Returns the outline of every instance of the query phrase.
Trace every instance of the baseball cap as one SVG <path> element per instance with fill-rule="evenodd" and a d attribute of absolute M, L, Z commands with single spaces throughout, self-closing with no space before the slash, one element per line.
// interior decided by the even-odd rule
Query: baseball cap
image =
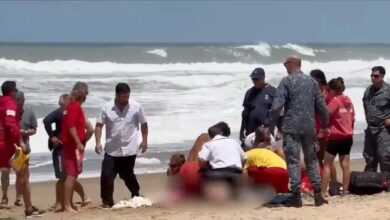
<path fill-rule="evenodd" d="M 265 77 L 265 72 L 263 68 L 255 68 L 252 72 L 250 76 L 253 79 L 264 79 Z"/>

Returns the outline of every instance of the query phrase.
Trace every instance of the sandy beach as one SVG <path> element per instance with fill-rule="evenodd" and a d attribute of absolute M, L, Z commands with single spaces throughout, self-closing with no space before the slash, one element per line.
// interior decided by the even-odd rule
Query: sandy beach
<path fill-rule="evenodd" d="M 118 219 L 149 219 L 153 220 L 160 219 L 180 220 L 185 219 L 288 219 L 381 219 L 390 219 L 390 211 L 388 208 L 389 195 L 385 193 L 369 196 L 359 196 L 349 195 L 343 198 L 335 197 L 329 200 L 330 204 L 318 208 L 313 206 L 313 199 L 304 199 L 305 206 L 299 209 L 282 207 L 272 208 L 263 207 L 259 204 L 235 204 L 234 207 L 228 206 L 214 206 L 198 204 L 196 205 L 181 205 L 172 207 L 168 207 L 160 204 L 155 204 L 151 207 L 135 209 L 127 208 L 119 210 L 103 210 L 99 208 L 100 202 L 99 196 L 100 192 L 99 178 L 80 179 L 93 203 L 88 206 L 83 208 L 77 213 L 58 213 L 48 212 L 45 216 L 37 219 L 110 219 L 114 220 Z M 145 197 L 155 200 L 164 190 L 164 186 L 166 182 L 166 178 L 164 174 L 147 174 L 138 176 L 142 189 L 142 193 Z M 38 206 L 47 209 L 54 203 L 54 181 L 49 182 L 32 183 L 33 202 Z M 0 219 L 23 219 L 24 215 L 23 208 L 16 207 L 12 206 L 9 210 L 4 209 L 0 210 Z M 116 202 L 117 200 L 129 198 L 129 194 L 123 182 L 118 178 L 116 182 L 115 195 Z M 352 170 L 362 170 L 364 165 L 362 160 L 356 160 L 351 162 Z M 10 189 L 10 202 L 13 202 L 15 193 L 13 185 Z M 79 201 L 79 197 L 75 196 L 75 202 Z M 338 177 L 340 178 L 341 174 L 339 169 Z"/>

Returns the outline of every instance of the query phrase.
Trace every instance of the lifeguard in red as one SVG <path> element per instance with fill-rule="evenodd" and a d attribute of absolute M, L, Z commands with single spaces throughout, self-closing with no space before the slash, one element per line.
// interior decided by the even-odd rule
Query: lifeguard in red
<path fill-rule="evenodd" d="M 73 176 L 77 176 L 81 173 L 82 169 L 83 152 L 80 152 L 77 148 L 77 144 L 70 134 L 70 129 L 74 127 L 76 129 L 78 138 L 83 141 L 85 137 L 86 121 L 84 113 L 79 102 L 77 101 L 72 101 L 67 107 L 63 114 L 63 120 L 62 129 L 61 140 L 63 144 L 63 164 L 64 172 L 68 175 Z"/>
<path fill-rule="evenodd" d="M 15 152 L 15 147 L 14 145 L 19 143 L 20 134 L 19 121 L 19 115 L 17 110 L 17 106 L 15 102 L 11 96 L 0 96 L 0 168 L 10 168 L 9 162 Z"/>

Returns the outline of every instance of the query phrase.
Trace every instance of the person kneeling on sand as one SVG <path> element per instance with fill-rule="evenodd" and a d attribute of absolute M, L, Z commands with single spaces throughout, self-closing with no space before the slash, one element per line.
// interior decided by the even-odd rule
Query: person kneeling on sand
<path fill-rule="evenodd" d="M 213 189 L 221 190 L 221 193 L 224 193 L 221 184 L 229 183 L 232 190 L 233 195 L 235 195 L 236 181 L 242 172 L 242 166 L 246 158 L 245 154 L 240 145 L 237 141 L 223 135 L 222 129 L 220 129 L 216 124 L 208 129 L 208 132 L 211 139 L 203 145 L 201 150 L 198 154 L 199 158 L 199 164 L 201 171 L 203 180 L 202 183 L 202 189 L 206 196 L 220 196 L 215 194 Z"/>
<path fill-rule="evenodd" d="M 277 193 L 285 193 L 289 191 L 288 186 L 289 177 L 286 163 L 280 156 L 276 154 L 270 146 L 271 145 L 270 140 L 271 140 L 270 135 L 269 129 L 262 127 L 258 127 L 255 132 L 256 135 L 255 142 L 256 147 L 250 150 L 245 153 L 247 159 L 246 160 L 245 166 L 247 169 L 248 175 L 256 185 L 263 184 L 271 185 Z"/>
<path fill-rule="evenodd" d="M 183 197 L 194 196 L 200 196 L 201 180 L 201 176 L 199 172 L 198 154 L 204 144 L 210 140 L 209 133 L 203 133 L 199 135 L 190 151 L 186 161 L 184 154 L 175 154 L 171 156 L 167 172 L 167 176 L 173 181 L 170 181 L 172 189 L 173 194 L 177 195 L 176 199 L 179 199 Z M 230 136 L 230 129 L 225 122 L 220 122 L 215 125 L 222 130 L 222 135 L 226 137 Z"/>

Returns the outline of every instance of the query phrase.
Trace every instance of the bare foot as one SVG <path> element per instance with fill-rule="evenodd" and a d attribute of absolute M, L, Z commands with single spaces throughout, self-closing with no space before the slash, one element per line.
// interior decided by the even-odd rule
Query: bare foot
<path fill-rule="evenodd" d="M 70 208 L 66 208 L 65 207 L 64 212 L 75 213 L 77 212 L 77 210 L 72 208 L 73 207 L 68 207 Z"/>
<path fill-rule="evenodd" d="M 329 193 L 327 192 L 325 193 L 321 193 L 323 198 L 327 198 L 330 197 Z"/>
<path fill-rule="evenodd" d="M 92 200 L 88 198 L 84 199 L 81 203 L 81 207 L 84 207 L 90 204 L 91 202 L 92 204 Z"/>
<path fill-rule="evenodd" d="M 78 211 L 78 209 L 74 204 L 70 206 L 72 207 L 71 208 L 75 210 L 76 211 Z"/>

